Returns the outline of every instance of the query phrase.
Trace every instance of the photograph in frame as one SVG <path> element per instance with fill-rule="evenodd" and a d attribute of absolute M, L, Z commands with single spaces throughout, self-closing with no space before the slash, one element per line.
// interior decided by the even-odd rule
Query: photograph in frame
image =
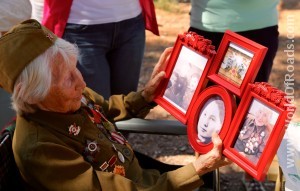
<path fill-rule="evenodd" d="M 264 150 L 270 135 L 277 120 L 279 113 L 275 110 L 265 105 L 258 100 L 254 98 L 252 101 L 247 114 L 245 118 L 237 139 L 234 145 L 235 149 L 249 160 L 255 165 L 257 164 L 261 155 Z"/>
<path fill-rule="evenodd" d="M 225 88 L 219 85 L 213 85 L 203 90 L 195 102 L 191 110 L 190 117 L 188 120 L 187 131 L 188 137 L 190 144 L 195 151 L 201 154 L 204 154 L 210 151 L 213 147 L 212 136 L 213 132 L 216 132 L 219 136 L 221 140 L 224 140 L 229 130 L 229 127 L 235 112 L 236 108 L 236 101 L 234 95 Z"/>
<path fill-rule="evenodd" d="M 180 52 L 177 60 L 166 89 L 163 95 L 163 97 L 176 107 L 178 109 L 184 113 L 186 113 L 196 89 L 205 67 L 208 60 L 207 58 L 191 50 L 185 46 L 183 46 Z"/>
<path fill-rule="evenodd" d="M 213 64 L 208 75 L 209 79 L 217 84 L 222 85 L 237 96 L 242 97 L 247 87 L 248 83 L 253 83 L 261 66 L 263 60 L 267 52 L 268 48 L 230 30 L 226 30 L 224 34 L 216 55 L 213 61 Z"/>
<path fill-rule="evenodd" d="M 224 145 L 223 154 L 233 162 L 235 163 L 250 175 L 257 180 L 262 181 L 266 178 L 266 175 L 280 145 L 286 129 L 289 124 L 290 120 L 294 113 L 296 108 L 289 98 L 288 99 L 286 93 L 266 82 L 257 82 L 253 83 L 249 83 L 243 95 L 236 112 L 239 115 L 235 115 L 230 125 L 228 135 L 224 141 Z"/>
<path fill-rule="evenodd" d="M 219 69 L 218 72 L 219 75 L 231 82 L 235 85 L 239 87 L 242 83 L 254 55 L 253 53 L 243 48 L 232 42 L 230 42 L 226 53 Z"/>
<path fill-rule="evenodd" d="M 155 93 L 154 101 L 178 120 L 184 124 L 186 124 L 193 106 L 197 98 L 207 85 L 209 79 L 207 77 L 209 71 L 211 67 L 213 59 L 216 53 L 215 48 L 212 44 L 211 40 L 205 38 L 197 33 L 188 31 L 178 35 L 168 62 L 165 68 L 165 77 L 159 84 Z"/>
<path fill-rule="evenodd" d="M 223 125 L 225 114 L 225 106 L 223 101 L 220 96 L 214 96 L 210 98 L 207 101 L 200 110 L 198 122 L 197 126 L 198 140 L 200 143 L 205 144 L 211 143 L 211 139 L 213 131 L 214 132 L 219 133 Z"/>

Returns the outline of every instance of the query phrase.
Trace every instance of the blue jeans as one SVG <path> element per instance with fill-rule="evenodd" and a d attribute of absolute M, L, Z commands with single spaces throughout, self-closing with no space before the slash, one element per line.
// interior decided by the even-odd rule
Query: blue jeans
<path fill-rule="evenodd" d="M 137 90 L 140 72 L 145 46 L 145 27 L 142 13 L 140 15 L 134 18 L 114 23 L 91 25 L 67 24 L 63 37 L 66 40 L 77 45 L 79 49 L 80 53 L 77 67 L 81 72 L 88 87 L 107 98 L 111 95 L 116 94 L 125 94 Z"/>

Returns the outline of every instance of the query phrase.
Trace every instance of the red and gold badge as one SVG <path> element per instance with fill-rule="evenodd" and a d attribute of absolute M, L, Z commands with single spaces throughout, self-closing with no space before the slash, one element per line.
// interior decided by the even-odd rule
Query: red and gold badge
<path fill-rule="evenodd" d="M 118 174 L 125 177 L 125 168 L 123 166 L 119 165 L 115 165 L 115 167 L 113 171 L 114 174 Z"/>

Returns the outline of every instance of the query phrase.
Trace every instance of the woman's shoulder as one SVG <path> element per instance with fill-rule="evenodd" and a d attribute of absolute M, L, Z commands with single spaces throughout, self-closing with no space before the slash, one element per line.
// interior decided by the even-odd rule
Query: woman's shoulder
<path fill-rule="evenodd" d="M 83 92 L 83 95 L 86 99 L 95 103 L 101 103 L 105 101 L 104 97 L 101 95 L 97 93 L 91 89 L 87 87 L 86 87 Z"/>

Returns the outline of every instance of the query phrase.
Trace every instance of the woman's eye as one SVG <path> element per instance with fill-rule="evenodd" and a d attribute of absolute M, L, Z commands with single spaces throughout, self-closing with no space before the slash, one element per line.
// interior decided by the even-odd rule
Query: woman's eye
<path fill-rule="evenodd" d="M 71 87 L 73 77 L 72 76 L 71 74 L 65 81 L 65 85 L 69 87 L 70 85 Z"/>

